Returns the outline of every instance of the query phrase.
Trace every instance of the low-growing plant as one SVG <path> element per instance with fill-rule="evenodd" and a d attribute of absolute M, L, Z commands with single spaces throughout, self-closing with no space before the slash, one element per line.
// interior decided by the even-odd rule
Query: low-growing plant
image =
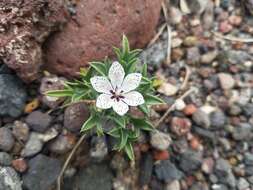
<path fill-rule="evenodd" d="M 154 129 L 151 122 L 149 120 L 150 110 L 150 106 L 163 103 L 163 100 L 156 96 L 154 86 L 155 77 L 148 77 L 147 64 L 138 65 L 139 62 L 138 57 L 141 51 L 140 49 L 130 50 L 128 39 L 123 35 L 122 44 L 122 49 L 114 48 L 114 51 L 117 57 L 117 61 L 112 61 L 106 58 L 104 61 L 95 61 L 90 63 L 90 67 L 86 69 L 81 69 L 80 74 L 80 79 L 65 83 L 65 88 L 62 90 L 48 91 L 47 95 L 52 97 L 65 98 L 65 104 L 70 104 L 78 102 L 84 102 L 89 105 L 90 115 L 88 119 L 83 125 L 81 129 L 82 133 L 95 129 L 98 135 L 102 135 L 106 134 L 111 136 L 116 139 L 117 144 L 114 148 L 117 150 L 124 150 L 130 159 L 134 159 L 133 143 L 138 139 L 141 131 L 151 131 Z M 130 107 L 137 107 L 143 114 L 143 116 L 139 117 L 129 111 Z M 108 127 L 108 122 L 110 123 L 110 127 Z"/>

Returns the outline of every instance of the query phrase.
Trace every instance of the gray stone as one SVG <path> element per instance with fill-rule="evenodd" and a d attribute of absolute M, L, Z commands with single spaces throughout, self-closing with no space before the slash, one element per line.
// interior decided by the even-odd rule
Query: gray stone
<path fill-rule="evenodd" d="M 222 184 L 215 184 L 213 185 L 212 186 L 212 190 L 228 190 L 228 187 L 226 185 Z"/>
<path fill-rule="evenodd" d="M 239 126 L 233 128 L 235 129 L 232 132 L 232 137 L 236 140 L 248 140 L 251 136 L 252 138 L 252 132 L 251 134 L 252 126 L 248 123 L 240 123 Z"/>
<path fill-rule="evenodd" d="M 227 73 L 219 73 L 218 75 L 220 84 L 222 88 L 222 89 L 226 90 L 228 89 L 232 89 L 234 87 L 235 83 L 235 81 L 231 75 Z"/>
<path fill-rule="evenodd" d="M 44 144 L 40 139 L 39 134 L 34 132 L 32 132 L 27 143 L 26 143 L 24 148 L 21 153 L 22 156 L 24 157 L 28 157 L 33 156 L 40 152 L 41 151 Z"/>
<path fill-rule="evenodd" d="M 238 181 L 237 182 L 237 186 L 238 190 L 245 190 L 249 187 L 249 183 L 246 179 L 241 177 L 241 179 L 240 177 Z"/>
<path fill-rule="evenodd" d="M 197 170 L 201 167 L 202 161 L 202 157 L 200 153 L 189 150 L 183 153 L 179 156 L 179 165 L 180 169 L 187 173 L 192 173 L 192 172 Z"/>
<path fill-rule="evenodd" d="M 61 164 L 59 160 L 45 156 L 41 154 L 31 159 L 28 164 L 29 168 L 28 172 L 23 175 L 23 179 L 24 187 L 28 190 L 46 190 L 51 189 L 55 182 L 60 172 L 61 168 Z"/>
<path fill-rule="evenodd" d="M 26 122 L 30 128 L 31 128 L 35 131 L 40 132 L 45 132 L 48 128 L 52 120 L 51 116 L 45 113 L 43 113 L 40 111 L 35 111 L 31 113 L 27 116 L 26 121 Z"/>
<path fill-rule="evenodd" d="M 0 127 L 0 150 L 6 151 L 10 151 L 12 148 L 15 142 L 14 138 L 13 138 L 11 130 L 6 127 L 2 127 L 1 129 Z"/>
<path fill-rule="evenodd" d="M 75 144 L 76 140 L 76 138 L 73 134 L 69 133 L 65 133 L 67 134 L 62 134 L 57 137 L 57 138 L 53 140 L 49 143 L 49 147 L 48 147 L 51 152 L 58 154 L 64 154 L 71 150 Z"/>
<path fill-rule="evenodd" d="M 151 133 L 151 137 L 150 142 L 153 148 L 154 147 L 155 149 L 162 150 L 167 150 L 170 145 L 172 141 L 172 140 L 169 134 L 163 133 L 164 132 L 155 131 Z"/>
<path fill-rule="evenodd" d="M 89 111 L 86 104 L 82 103 L 77 103 L 70 106 L 65 110 L 64 115 L 64 127 L 70 131 L 73 132 L 79 132 L 84 122 L 88 119 L 89 115 Z"/>
<path fill-rule="evenodd" d="M 97 161 L 101 161 L 106 157 L 108 153 L 108 149 L 106 141 L 105 136 L 93 136 L 91 142 L 90 156 Z"/>
<path fill-rule="evenodd" d="M 253 166 L 253 154 L 248 152 L 246 152 L 244 156 L 244 163 L 247 165 Z"/>
<path fill-rule="evenodd" d="M 242 107 L 243 111 L 243 112 L 247 117 L 251 117 L 253 114 L 253 104 L 251 103 L 250 103 L 246 104 L 246 105 Z"/>
<path fill-rule="evenodd" d="M 165 190 L 180 190 L 180 184 L 178 180 L 175 180 L 170 183 L 166 185 Z"/>
<path fill-rule="evenodd" d="M 210 120 L 209 116 L 204 112 L 201 110 L 199 109 L 195 112 L 194 113 L 192 117 L 195 123 L 199 126 L 205 128 L 209 128 L 211 123 Z"/>
<path fill-rule="evenodd" d="M 0 165 L 3 166 L 10 166 L 11 164 L 12 159 L 10 155 L 8 153 L 4 152 L 0 152 Z"/>
<path fill-rule="evenodd" d="M 23 122 L 19 121 L 16 121 L 15 120 L 14 125 L 12 129 L 12 133 L 16 139 L 17 139 L 22 142 L 26 142 L 28 140 L 29 136 L 29 128 L 27 124 Z"/>
<path fill-rule="evenodd" d="M 212 112 L 210 115 L 210 119 L 212 128 L 216 128 L 214 129 L 220 128 L 224 128 L 224 126 L 226 123 L 226 118 L 225 114 L 221 111 L 214 111 L 216 112 Z"/>
<path fill-rule="evenodd" d="M 21 115 L 23 111 L 27 97 L 27 94 L 24 86 L 20 80 L 16 77 L 12 75 L 6 74 L 1 74 L 0 77 L 0 116 L 4 116 L 7 115 L 13 117 L 17 117 Z"/>
<path fill-rule="evenodd" d="M 180 180 L 182 177 L 182 173 L 178 170 L 174 164 L 169 161 L 171 160 L 163 160 L 155 164 L 155 173 L 158 179 L 167 183 L 170 183 L 174 181 L 175 180 Z"/>
<path fill-rule="evenodd" d="M 140 173 L 139 177 L 140 185 L 143 186 L 149 184 L 149 183 L 151 179 L 153 168 L 154 161 L 152 155 L 150 154 L 144 154 L 140 163 Z"/>
<path fill-rule="evenodd" d="M 108 166 L 104 164 L 92 164 L 94 165 L 89 165 L 85 168 L 81 169 L 75 178 L 70 185 L 71 189 L 86 190 L 111 190 L 112 188 L 113 175 L 112 172 Z"/>
<path fill-rule="evenodd" d="M 0 190 L 22 190 L 22 183 L 18 175 L 14 169 L 10 167 L 0 167 Z"/>
<path fill-rule="evenodd" d="M 217 176 L 220 183 L 221 181 L 221 183 L 229 185 L 231 187 L 235 187 L 236 185 L 236 181 L 235 177 L 232 172 L 231 166 L 228 161 L 221 158 L 216 161 L 215 169 L 215 173 Z"/>

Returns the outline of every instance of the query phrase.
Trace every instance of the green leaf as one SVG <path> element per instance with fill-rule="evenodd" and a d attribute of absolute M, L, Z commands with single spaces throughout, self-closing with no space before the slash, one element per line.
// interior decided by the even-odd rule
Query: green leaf
<path fill-rule="evenodd" d="M 131 120 L 134 125 L 134 126 L 146 131 L 153 131 L 154 129 L 153 124 L 147 121 L 146 122 L 146 118 L 141 119 L 137 118 L 131 118 Z"/>
<path fill-rule="evenodd" d="M 47 96 L 56 97 L 68 97 L 73 95 L 73 91 L 71 90 L 55 90 L 53 91 L 47 91 L 46 94 Z"/>
<path fill-rule="evenodd" d="M 110 131 L 106 133 L 111 136 L 116 138 L 120 138 L 120 129 L 115 127 L 116 128 L 114 128 Z"/>
<path fill-rule="evenodd" d="M 164 102 L 162 99 L 156 96 L 149 94 L 147 94 L 144 96 L 145 102 L 147 105 L 152 105 L 163 104 Z"/>
<path fill-rule="evenodd" d="M 125 147 L 124 149 L 129 158 L 129 159 L 133 161 L 135 156 L 134 155 L 133 147 L 132 146 L 131 142 L 128 142 Z"/>
<path fill-rule="evenodd" d="M 112 120 L 121 127 L 124 128 L 125 128 L 126 124 L 125 117 L 115 116 L 116 115 L 112 116 L 108 116 L 108 118 Z"/>
<path fill-rule="evenodd" d="M 145 114 L 148 115 L 150 111 L 149 110 L 148 106 L 144 103 L 145 104 L 143 104 L 137 107 Z"/>
<path fill-rule="evenodd" d="M 107 76 L 107 70 L 105 64 L 102 62 L 91 62 L 90 64 L 92 68 L 96 70 L 97 72 L 103 76 Z"/>
<path fill-rule="evenodd" d="M 100 136 L 104 135 L 104 134 L 101 122 L 99 122 L 96 124 L 97 132 L 98 136 Z"/>
<path fill-rule="evenodd" d="M 122 44 L 122 48 L 124 57 L 129 53 L 130 49 L 129 42 L 126 36 L 124 35 L 123 34 Z"/>
<path fill-rule="evenodd" d="M 98 119 L 95 115 L 91 115 L 88 120 L 84 123 L 81 129 L 81 132 L 87 131 L 91 129 L 95 126 L 97 125 L 97 119 Z"/>
<path fill-rule="evenodd" d="M 148 64 L 144 63 L 142 69 L 142 76 L 146 77 L 147 75 L 147 65 Z"/>
<path fill-rule="evenodd" d="M 113 49 L 116 55 L 118 60 L 120 61 L 122 58 L 122 54 L 120 49 L 115 47 L 113 47 Z"/>
<path fill-rule="evenodd" d="M 128 133 L 121 129 L 120 132 L 120 141 L 119 150 L 121 150 L 126 146 L 128 138 Z"/>

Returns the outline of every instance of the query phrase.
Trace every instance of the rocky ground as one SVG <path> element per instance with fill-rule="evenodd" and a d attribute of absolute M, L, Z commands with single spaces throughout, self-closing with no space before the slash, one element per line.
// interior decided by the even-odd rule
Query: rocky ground
<path fill-rule="evenodd" d="M 186 86 L 186 90 L 192 87 L 197 89 L 197 93 L 192 93 L 183 100 L 177 103 L 176 110 L 172 112 L 158 128 L 160 133 L 143 134 L 135 147 L 136 160 L 134 164 L 129 162 L 124 154 L 112 151 L 113 141 L 108 137 L 98 137 L 93 134 L 88 134 L 86 140 L 79 148 L 64 176 L 63 190 L 140 190 L 253 190 L 253 84 L 253 45 L 244 39 L 253 39 L 253 2 L 249 0 L 240 1 L 230 0 L 206 0 L 202 1 L 192 0 L 185 7 L 183 1 L 172 0 L 168 6 L 169 23 L 171 27 L 171 64 L 166 63 L 168 34 L 166 28 L 158 39 L 150 46 L 145 48 L 140 57 L 140 61 L 148 63 L 150 73 L 154 74 L 159 78 L 157 86 L 158 91 L 168 104 L 154 108 L 152 115 L 154 120 L 158 120 L 168 108 L 185 90 L 180 88 L 187 74 L 191 71 Z M 61 102 L 42 96 L 45 91 L 52 89 L 61 89 L 65 78 L 46 73 L 43 77 L 28 85 L 23 83 L 5 64 L 0 64 L 0 190 L 48 190 L 55 189 L 55 183 L 65 159 L 74 146 L 80 136 L 79 131 L 82 124 L 89 114 L 86 106 L 80 103 L 71 106 L 65 109 L 56 109 Z M 227 35 L 237 36 L 236 38 L 223 39 Z M 161 14 L 160 25 L 164 24 L 164 19 Z"/>

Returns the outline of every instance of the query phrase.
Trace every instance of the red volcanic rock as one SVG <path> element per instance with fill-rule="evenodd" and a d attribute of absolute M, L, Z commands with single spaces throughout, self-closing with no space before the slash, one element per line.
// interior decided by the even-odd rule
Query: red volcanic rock
<path fill-rule="evenodd" d="M 104 57 L 113 55 L 112 46 L 119 46 L 123 34 L 125 34 L 129 39 L 132 46 L 139 49 L 149 42 L 153 35 L 159 18 L 161 6 L 161 0 L 129 0 L 125 1 L 113 0 L 102 1 L 86 0 L 78 0 L 76 6 L 76 13 L 64 28 L 62 32 L 56 34 L 49 39 L 45 47 L 46 59 L 46 70 L 67 76 L 73 76 L 79 71 L 80 67 L 84 67 L 87 66 L 89 61 L 104 59 Z"/>
<path fill-rule="evenodd" d="M 66 13 L 62 1 L 56 0 L 0 0 L 0 59 L 2 59 L 6 65 L 16 71 L 19 76 L 25 81 L 29 82 L 37 78 L 40 67 L 42 64 L 42 54 L 41 45 L 49 34 L 57 29 L 59 25 L 66 21 L 65 17 Z"/>

